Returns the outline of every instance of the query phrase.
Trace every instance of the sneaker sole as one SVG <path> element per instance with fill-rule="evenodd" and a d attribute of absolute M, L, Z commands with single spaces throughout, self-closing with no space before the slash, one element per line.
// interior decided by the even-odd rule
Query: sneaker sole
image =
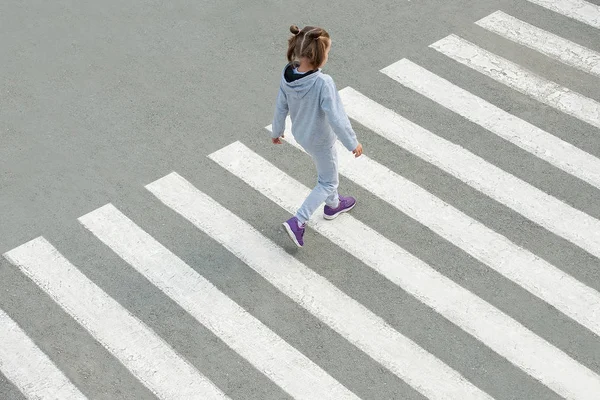
<path fill-rule="evenodd" d="M 291 240 L 295 243 L 297 247 L 303 247 L 298 241 L 294 233 L 291 228 L 287 222 L 284 222 L 283 225 L 285 229 Z"/>
<path fill-rule="evenodd" d="M 355 207 L 357 203 L 355 202 L 351 207 L 341 210 L 336 213 L 332 215 L 323 214 L 325 220 L 332 220 L 334 219 L 342 213 L 343 213 L 347 212 L 351 210 Z"/>

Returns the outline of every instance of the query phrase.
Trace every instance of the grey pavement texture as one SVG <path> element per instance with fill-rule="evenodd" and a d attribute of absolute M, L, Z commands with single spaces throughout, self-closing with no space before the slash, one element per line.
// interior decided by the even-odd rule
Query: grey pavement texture
<path fill-rule="evenodd" d="M 599 102 L 600 86 L 598 79 L 482 29 L 473 23 L 499 9 L 600 53 L 599 30 L 522 0 L 384 1 L 367 4 L 362 1 L 180 1 L 132 0 L 78 1 L 0 1 L 0 254 L 42 235 L 91 280 L 152 329 L 233 399 L 288 399 L 287 394 L 83 228 L 77 218 L 110 202 L 241 306 L 362 399 L 424 399 L 422 395 L 291 300 L 223 247 L 159 202 L 144 186 L 174 170 L 318 273 L 496 399 L 559 399 L 558 395 L 440 315 L 314 231 L 307 230 L 305 249 L 294 249 L 280 227 L 289 214 L 206 157 L 237 139 L 305 185 L 312 187 L 317 177 L 308 157 L 289 146 L 272 146 L 265 128 L 271 121 L 291 24 L 324 26 L 334 39 L 330 59 L 324 71 L 333 77 L 339 90 L 349 86 L 416 123 L 591 216 L 600 219 L 600 191 L 399 84 L 378 71 L 405 57 L 497 106 L 600 158 L 600 130 L 523 95 L 454 61 L 427 46 L 452 33 Z M 508 315 L 591 370 L 600 374 L 600 339 L 568 317 L 348 179 L 341 177 L 341 192 L 356 196 L 360 202 L 352 215 Z M 83 393 L 93 399 L 155 399 L 154 395 L 40 288 L 5 259 L 0 257 L 0 305 Z M 352 121 L 365 154 L 591 287 L 600 291 L 600 260 L 452 176 Z M 18 390 L 0 373 L 0 399 L 23 399 Z"/>

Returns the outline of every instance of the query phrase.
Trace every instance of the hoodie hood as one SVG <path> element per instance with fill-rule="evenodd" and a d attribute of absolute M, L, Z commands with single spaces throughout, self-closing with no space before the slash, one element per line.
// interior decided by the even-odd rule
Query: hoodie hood
<path fill-rule="evenodd" d="M 303 98 L 310 90 L 314 85 L 321 74 L 321 70 L 319 69 L 309 71 L 303 74 L 297 74 L 293 72 L 294 65 L 290 63 L 286 66 L 282 75 L 281 83 L 287 95 L 297 98 Z"/>

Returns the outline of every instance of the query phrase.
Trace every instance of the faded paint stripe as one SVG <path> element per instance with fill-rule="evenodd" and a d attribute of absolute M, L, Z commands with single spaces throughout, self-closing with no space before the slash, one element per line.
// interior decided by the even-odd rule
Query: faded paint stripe
<path fill-rule="evenodd" d="M 450 58 L 538 101 L 579 119 L 596 127 L 600 128 L 600 103 L 540 76 L 516 64 L 479 47 L 455 35 L 450 35 L 428 46 Z"/>
<path fill-rule="evenodd" d="M 600 77 L 600 53 L 596 52 L 578 44 L 546 31 L 520 20 L 501 11 L 497 11 L 492 14 L 476 22 L 476 24 L 507 39 L 535 50 L 547 56 L 560 61 L 565 64 L 583 71 Z"/>
<path fill-rule="evenodd" d="M 560 14 L 600 29 L 600 6 L 591 3 L 583 0 L 527 0 L 530 2 L 546 8 Z"/>

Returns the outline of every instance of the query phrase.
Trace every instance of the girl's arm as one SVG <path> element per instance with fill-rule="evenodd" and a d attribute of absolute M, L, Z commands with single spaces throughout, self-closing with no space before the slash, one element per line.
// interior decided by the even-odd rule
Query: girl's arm
<path fill-rule="evenodd" d="M 352 151 L 356 149 L 359 144 L 348 117 L 345 111 L 335 84 L 329 76 L 328 79 L 326 78 L 325 83 L 322 88 L 321 95 L 321 107 L 324 111 L 333 130 L 346 149 Z"/>
<path fill-rule="evenodd" d="M 280 85 L 278 95 L 276 100 L 276 104 L 272 127 L 272 138 L 277 138 L 282 137 L 285 129 L 285 120 L 288 114 L 289 110 L 287 102 L 287 98 L 283 90 Z"/>

